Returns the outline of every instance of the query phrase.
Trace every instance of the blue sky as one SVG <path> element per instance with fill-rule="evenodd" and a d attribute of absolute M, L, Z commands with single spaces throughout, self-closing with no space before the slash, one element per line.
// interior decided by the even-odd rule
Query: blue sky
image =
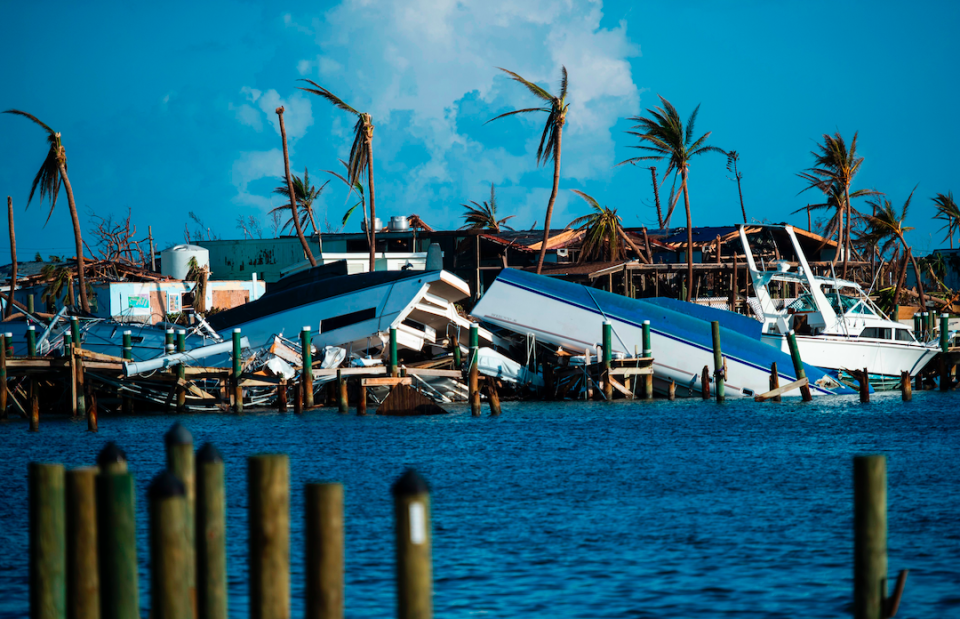
<path fill-rule="evenodd" d="M 123 217 L 130 208 L 140 237 L 151 224 L 160 248 L 182 241 L 192 211 L 220 238 L 241 238 L 237 216 L 259 218 L 270 236 L 268 210 L 282 201 L 270 193 L 283 169 L 274 108 L 284 105 L 293 168 L 319 180 L 348 154 L 353 119 L 320 99 L 297 90 L 297 78 L 312 78 L 374 118 L 378 216 L 418 214 L 436 228 L 460 226 L 463 202 L 487 199 L 490 183 L 497 183 L 500 209 L 522 228 L 542 220 L 552 180 L 550 168 L 537 168 L 534 155 L 543 118 L 513 118 L 484 125 L 495 114 L 536 103 L 528 93 L 494 69 L 502 65 L 555 90 L 562 64 L 570 73 L 570 117 L 564 134 L 561 189 L 554 221 L 561 226 L 584 212 L 586 205 L 568 189 L 579 188 L 618 210 L 627 226 L 656 225 L 648 171 L 614 164 L 634 154 L 627 118 L 658 104 L 657 93 L 670 100 L 685 118 L 699 102 L 698 133 L 711 131 L 710 144 L 740 153 L 746 214 L 753 220 L 806 222 L 790 212 L 817 198 L 795 174 L 813 163 L 810 152 L 823 133 L 860 134 L 859 151 L 867 159 L 854 187 L 878 188 L 898 207 L 919 182 L 909 220 L 918 229 L 909 236 L 920 253 L 944 245 L 930 197 L 955 189 L 960 122 L 956 113 L 959 3 L 827 2 L 516 2 L 512 0 L 369 2 L 96 3 L 0 3 L 0 108 L 29 111 L 63 134 L 71 178 L 85 231 L 91 211 Z M 20 257 L 72 253 L 72 236 L 65 195 L 45 227 L 48 205 L 35 201 L 24 211 L 31 181 L 45 154 L 44 134 L 24 119 L 2 114 L 0 118 L 0 195 L 13 197 Z M 734 224 L 740 219 L 737 192 L 722 155 L 706 154 L 693 162 L 689 176 L 694 225 Z M 345 187 L 333 179 L 317 208 L 336 227 L 347 205 Z M 9 252 L 6 237 L 0 243 L 4 263 Z M 346 228 L 359 230 L 357 217 Z"/>

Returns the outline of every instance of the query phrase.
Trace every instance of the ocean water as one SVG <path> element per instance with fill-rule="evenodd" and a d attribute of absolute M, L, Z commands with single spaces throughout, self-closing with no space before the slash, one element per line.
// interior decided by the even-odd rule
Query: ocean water
<path fill-rule="evenodd" d="M 595 403 L 504 403 L 503 416 L 475 418 L 461 405 L 444 417 L 406 418 L 340 416 L 331 408 L 296 416 L 271 412 L 175 416 L 101 417 L 99 434 L 87 434 L 84 422 L 42 420 L 40 434 L 29 434 L 25 421 L 0 422 L 0 618 L 28 615 L 27 462 L 52 461 L 71 466 L 90 464 L 108 439 L 125 448 L 138 486 L 139 546 L 142 616 L 149 615 L 146 486 L 164 464 L 163 434 L 178 417 L 193 434 L 196 447 L 209 440 L 222 451 L 227 471 L 230 615 L 247 615 L 246 456 L 260 452 L 287 452 L 291 466 L 291 616 L 303 616 L 303 484 L 315 480 L 340 480 L 345 484 L 346 616 L 379 617 L 395 615 L 391 483 L 408 467 L 415 467 L 432 486 L 434 611 L 437 617 L 840 617 L 850 614 L 852 591 L 852 456 L 863 453 L 888 454 L 890 576 L 908 567 L 911 571 L 898 617 L 960 617 L 960 394 L 926 392 L 903 404 L 897 394 L 877 394 L 868 406 L 848 397 L 781 403 L 675 401 Z"/>

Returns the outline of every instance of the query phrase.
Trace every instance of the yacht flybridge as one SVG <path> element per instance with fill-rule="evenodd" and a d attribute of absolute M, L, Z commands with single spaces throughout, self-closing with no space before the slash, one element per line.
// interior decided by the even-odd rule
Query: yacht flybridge
<path fill-rule="evenodd" d="M 849 371 L 868 369 L 871 384 L 878 389 L 890 389 L 899 385 L 902 371 L 909 371 L 913 377 L 937 354 L 937 347 L 917 341 L 912 329 L 886 317 L 868 297 L 860 285 L 851 281 L 815 275 L 808 263 L 792 226 L 762 226 L 759 243 L 770 246 L 763 257 L 753 252 L 743 225 L 739 232 L 763 321 L 761 341 L 788 352 L 787 332 L 794 330 L 802 361 L 829 371 L 848 384 L 852 381 Z M 776 288 L 776 281 L 795 286 L 795 299 L 780 310 L 771 295 Z M 786 261 L 786 257 L 796 257 L 796 261 Z"/>

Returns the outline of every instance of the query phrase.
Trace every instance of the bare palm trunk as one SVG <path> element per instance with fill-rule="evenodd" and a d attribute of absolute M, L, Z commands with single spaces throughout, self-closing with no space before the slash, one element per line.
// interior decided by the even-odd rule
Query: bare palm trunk
<path fill-rule="evenodd" d="M 368 226 L 370 237 L 369 271 L 374 273 L 376 262 L 376 235 L 375 224 L 376 220 L 374 178 L 374 163 L 372 142 L 373 132 L 373 126 L 368 124 L 367 135 L 366 139 L 367 145 L 368 160 L 367 164 L 368 172 L 368 183 L 370 218 L 370 222 Z"/>
<path fill-rule="evenodd" d="M 806 210 L 807 210 L 808 222 L 808 231 L 812 232 L 812 221 L 810 205 L 808 203 Z"/>
<path fill-rule="evenodd" d="M 845 194 L 846 228 L 845 247 L 844 252 L 843 273 L 843 277 L 847 278 L 848 264 L 850 251 L 852 222 L 851 219 L 851 210 L 849 190 L 849 184 L 845 188 Z"/>
<path fill-rule="evenodd" d="M 904 282 L 908 265 L 910 262 L 911 253 L 908 247 L 902 260 L 902 262 L 897 277 L 893 300 L 895 305 L 899 305 L 899 301 L 900 295 Z"/>
<path fill-rule="evenodd" d="M 921 306 L 921 311 L 926 311 L 926 299 L 922 283 L 922 278 L 920 269 L 919 269 L 916 261 L 911 252 L 909 255 L 911 264 L 916 275 L 919 298 Z M 901 242 L 904 242 L 901 236 Z"/>
<path fill-rule="evenodd" d="M 283 117 L 284 107 L 278 107 L 275 111 L 278 115 L 282 141 L 284 164 L 293 221 L 297 234 L 305 254 L 311 266 L 316 267 L 317 263 L 305 238 L 299 220 L 299 214 L 297 209 L 295 193 L 290 172 L 290 167 L 284 121 Z"/>
<path fill-rule="evenodd" d="M 8 206 L 8 216 L 12 269 L 6 309 L 6 317 L 12 316 L 14 294 L 16 289 L 17 277 L 17 269 L 18 265 L 16 251 L 16 242 L 14 222 L 14 216 L 12 199 L 9 195 L 7 200 Z"/>
<path fill-rule="evenodd" d="M 652 179 L 653 188 L 659 228 L 664 229 L 664 222 L 661 207 L 659 193 L 659 189 L 656 177 L 656 166 L 650 167 Z"/>
<path fill-rule="evenodd" d="M 831 264 L 835 265 L 843 251 L 844 231 L 844 212 L 842 207 L 839 209 L 838 218 L 837 245 L 833 259 L 831 260 Z"/>
<path fill-rule="evenodd" d="M 740 202 L 743 218 L 745 225 L 747 222 L 747 218 L 744 205 L 742 196 L 741 181 L 739 174 L 737 175 L 738 191 Z"/>
<path fill-rule="evenodd" d="M 79 293 L 82 312 L 89 313 L 90 311 L 87 296 L 87 292 L 85 280 L 83 250 L 82 235 L 71 184 L 67 175 L 66 166 L 61 162 L 59 167 L 64 186 L 67 196 L 69 209 L 73 225 L 75 238 Z"/>
<path fill-rule="evenodd" d="M 538 259 L 536 273 L 540 275 L 545 257 L 550 231 L 550 224 L 555 201 L 558 193 L 561 161 L 561 151 L 563 120 L 561 120 L 557 129 L 557 137 L 554 154 L 554 165 L 553 188 L 548 202 L 545 220 L 545 224 L 544 235 Z"/>
<path fill-rule="evenodd" d="M 693 251 L 692 238 L 692 219 L 690 207 L 687 183 L 687 170 L 683 167 L 682 174 L 682 190 L 684 198 L 687 224 L 687 282 L 686 301 L 691 302 L 693 291 L 693 262 L 692 255 Z"/>

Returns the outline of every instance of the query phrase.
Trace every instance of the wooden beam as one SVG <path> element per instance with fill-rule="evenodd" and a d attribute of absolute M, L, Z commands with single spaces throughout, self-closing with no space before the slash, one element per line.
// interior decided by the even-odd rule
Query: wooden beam
<path fill-rule="evenodd" d="M 413 385 L 413 377 L 410 376 L 406 377 L 390 377 L 368 378 L 361 379 L 361 387 L 385 386 L 408 385 Z"/>
<path fill-rule="evenodd" d="M 794 389 L 798 389 L 804 386 L 808 386 L 809 383 L 807 378 L 804 378 L 787 384 L 760 395 L 756 395 L 753 399 L 757 402 L 763 402 L 783 394 Z"/>
<path fill-rule="evenodd" d="M 408 375 L 445 377 L 454 378 L 463 378 L 463 372 L 459 370 L 451 370 L 422 368 L 416 368 L 406 367 Z"/>
<path fill-rule="evenodd" d="M 646 367 L 629 367 L 613 368 L 610 370 L 610 374 L 616 376 L 633 376 L 653 374 L 654 372 L 652 366 Z"/>
<path fill-rule="evenodd" d="M 386 366 L 382 366 L 339 368 L 343 376 L 353 375 L 379 375 L 387 373 Z M 316 368 L 312 370 L 314 378 L 329 376 L 336 376 L 338 368 Z"/>

